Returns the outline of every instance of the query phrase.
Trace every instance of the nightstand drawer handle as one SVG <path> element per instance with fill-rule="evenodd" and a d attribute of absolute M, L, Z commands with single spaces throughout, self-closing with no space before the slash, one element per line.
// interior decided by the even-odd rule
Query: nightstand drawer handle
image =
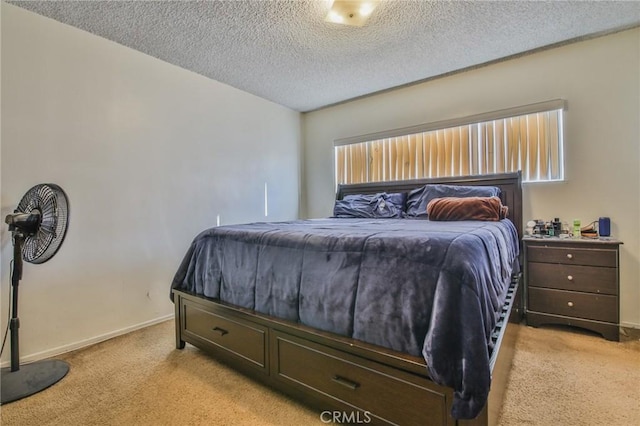
<path fill-rule="evenodd" d="M 570 307 L 573 307 L 574 305 L 574 303 L 570 301 L 566 304 Z"/>
<path fill-rule="evenodd" d="M 568 275 L 567 278 L 570 282 L 571 281 L 573 280 L 573 276 L 572 275 Z"/>
<path fill-rule="evenodd" d="M 567 258 L 570 259 L 574 258 L 573 257 L 573 256 L 570 252 L 568 255 L 567 253 Z"/>

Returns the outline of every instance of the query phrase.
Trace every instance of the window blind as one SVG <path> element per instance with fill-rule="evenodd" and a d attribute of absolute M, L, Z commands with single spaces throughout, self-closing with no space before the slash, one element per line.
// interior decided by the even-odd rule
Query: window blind
<path fill-rule="evenodd" d="M 336 183 L 357 183 L 448 176 L 463 176 L 521 171 L 525 182 L 564 180 L 562 126 L 565 101 L 551 101 L 545 103 L 450 121 L 430 124 L 336 141 L 335 152 Z"/>

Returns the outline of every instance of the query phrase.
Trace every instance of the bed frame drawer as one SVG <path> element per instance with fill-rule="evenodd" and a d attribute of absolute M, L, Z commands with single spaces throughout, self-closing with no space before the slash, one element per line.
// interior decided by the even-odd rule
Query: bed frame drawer
<path fill-rule="evenodd" d="M 253 366 L 268 372 L 267 351 L 267 329 L 261 325 L 252 323 L 241 319 L 236 319 L 228 315 L 224 317 L 213 312 L 208 308 L 188 300 L 184 300 L 183 308 L 184 312 L 183 331 L 183 336 L 205 342 L 211 349 L 224 351 L 228 354 L 241 359 Z"/>
<path fill-rule="evenodd" d="M 350 413 L 368 423 L 417 424 L 448 424 L 452 420 L 449 415 L 451 396 L 444 387 L 441 392 L 433 391 L 434 383 L 425 378 L 395 370 L 391 371 L 388 367 L 317 344 L 282 333 L 274 333 L 272 343 L 278 355 L 273 358 L 272 372 L 278 379 L 314 392 L 318 395 L 331 399 L 343 406 L 347 406 Z M 427 381 L 432 390 L 422 386 Z"/>

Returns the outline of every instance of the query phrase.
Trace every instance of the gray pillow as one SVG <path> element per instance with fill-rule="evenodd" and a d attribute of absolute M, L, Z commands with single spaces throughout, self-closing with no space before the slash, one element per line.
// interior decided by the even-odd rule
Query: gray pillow
<path fill-rule="evenodd" d="M 424 219 L 428 218 L 427 209 L 428 203 L 433 199 L 447 197 L 457 197 L 461 198 L 470 197 L 488 197 L 500 195 L 500 188 L 491 186 L 470 186 L 458 185 L 436 184 L 428 184 L 423 187 L 413 190 L 407 196 L 405 217 L 423 218 Z"/>

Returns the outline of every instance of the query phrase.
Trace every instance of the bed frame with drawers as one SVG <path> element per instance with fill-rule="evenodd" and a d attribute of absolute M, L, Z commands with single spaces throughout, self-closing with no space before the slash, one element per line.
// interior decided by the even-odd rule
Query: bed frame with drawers
<path fill-rule="evenodd" d="M 520 273 L 513 277 L 501 318 L 493 334 L 494 349 L 491 355 L 492 384 L 488 402 L 477 418 L 470 420 L 457 420 L 450 416 L 453 398 L 453 389 L 439 385 L 430 380 L 424 359 L 268 316 L 183 291 L 174 290 L 176 347 L 180 349 L 189 343 L 203 350 L 235 369 L 320 411 L 340 411 L 355 419 L 363 419 L 372 424 L 475 426 L 496 424 L 499 416 L 522 312 L 520 289 Z M 339 186 L 338 200 L 347 194 L 408 191 L 428 183 L 442 183 L 497 186 L 501 188 L 503 203 L 509 207 L 509 216 L 522 236 L 522 202 L 520 173 L 512 173 L 464 178 L 447 178 Z"/>

